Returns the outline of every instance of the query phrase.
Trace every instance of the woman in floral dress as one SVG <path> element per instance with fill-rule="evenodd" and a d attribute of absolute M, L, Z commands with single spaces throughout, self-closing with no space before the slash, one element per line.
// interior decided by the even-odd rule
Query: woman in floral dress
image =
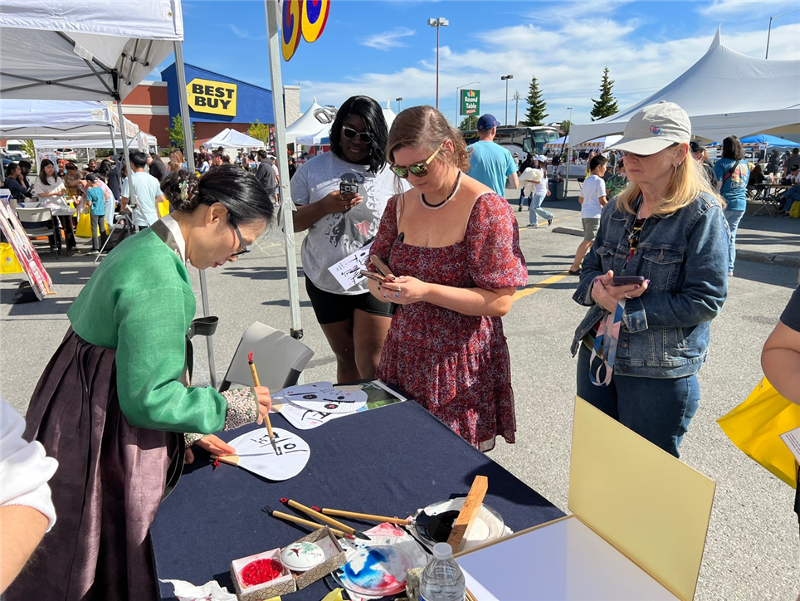
<path fill-rule="evenodd" d="M 481 183 L 467 176 L 468 160 L 463 139 L 439 111 L 427 105 L 406 109 L 393 121 L 386 153 L 394 175 L 407 180 L 414 188 L 389 200 L 370 254 L 383 260 L 395 276 L 384 282 L 369 281 L 370 292 L 380 299 L 398 304 L 383 350 L 377 376 L 385 382 L 396 385 L 446 424 L 469 443 L 483 451 L 493 449 L 498 433 L 509 443 L 514 443 L 516 426 L 508 350 L 500 318 L 510 310 L 515 289 L 527 285 L 527 268 L 519 245 L 517 224 L 508 202 Z"/>

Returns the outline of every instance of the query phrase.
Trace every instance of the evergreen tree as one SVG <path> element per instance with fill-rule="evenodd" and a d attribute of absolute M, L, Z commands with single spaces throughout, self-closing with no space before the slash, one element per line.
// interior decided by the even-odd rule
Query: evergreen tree
<path fill-rule="evenodd" d="M 183 130 L 182 119 L 180 115 L 176 115 L 172 121 L 172 127 L 165 128 L 168 133 L 171 145 L 182 148 L 185 143 Z M 191 134 L 193 146 L 195 139 L 194 124 L 192 124 L 192 130 Z"/>
<path fill-rule="evenodd" d="M 563 133 L 563 135 L 568 135 L 571 127 L 571 121 L 568 119 L 561 122 L 560 128 Z"/>
<path fill-rule="evenodd" d="M 609 68 L 605 67 L 600 90 L 600 95 L 599 100 L 592 99 L 594 104 L 590 114 L 593 121 L 607 117 L 617 113 L 619 111 L 616 100 L 612 94 L 612 89 L 614 81 L 609 79 Z"/>
<path fill-rule="evenodd" d="M 543 97 L 536 78 L 532 77 L 529 89 L 529 93 L 526 99 L 528 106 L 525 120 L 520 121 L 519 125 L 526 126 L 537 126 L 545 124 L 545 118 L 549 115 L 546 112 L 546 102 Z"/>
<path fill-rule="evenodd" d="M 461 131 L 476 130 L 479 117 L 478 115 L 469 115 L 464 118 L 458 127 Z"/>

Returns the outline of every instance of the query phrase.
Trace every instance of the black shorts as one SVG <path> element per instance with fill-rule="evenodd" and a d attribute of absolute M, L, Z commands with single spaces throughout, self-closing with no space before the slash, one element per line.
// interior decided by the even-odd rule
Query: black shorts
<path fill-rule="evenodd" d="M 352 318 L 355 309 L 359 309 L 369 314 L 391 318 L 393 314 L 393 303 L 381 302 L 368 292 L 356 295 L 343 295 L 330 293 L 317 288 L 310 279 L 306 277 L 306 290 L 309 296 L 319 324 L 327 324 L 345 321 Z"/>

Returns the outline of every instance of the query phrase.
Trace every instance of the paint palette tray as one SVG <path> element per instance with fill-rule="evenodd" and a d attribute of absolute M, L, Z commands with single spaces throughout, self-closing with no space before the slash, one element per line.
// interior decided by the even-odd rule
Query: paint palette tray
<path fill-rule="evenodd" d="M 413 515 L 414 523 L 411 527 L 413 535 L 430 549 L 438 542 L 447 542 L 455 520 L 464 505 L 466 497 L 456 497 L 456 498 L 432 504 L 420 510 Z M 498 512 L 486 504 L 482 504 L 473 524 L 464 540 L 462 551 L 469 549 L 493 540 L 499 539 L 507 534 L 503 518 Z"/>
<path fill-rule="evenodd" d="M 270 560 L 280 562 L 280 549 L 275 549 L 235 560 L 231 564 L 231 574 L 238 601 L 261 601 L 297 591 L 295 580 L 291 572 L 285 565 L 281 565 L 282 571 L 280 576 L 269 581 L 258 584 L 249 585 L 243 575 L 249 565 L 259 561 Z"/>
<path fill-rule="evenodd" d="M 357 550 L 346 564 L 333 575 L 335 581 L 346 590 L 360 595 L 375 596 L 379 597 L 404 592 L 406 587 L 406 572 L 415 567 L 414 559 L 396 545 L 376 545 L 374 546 L 365 546 Z"/>

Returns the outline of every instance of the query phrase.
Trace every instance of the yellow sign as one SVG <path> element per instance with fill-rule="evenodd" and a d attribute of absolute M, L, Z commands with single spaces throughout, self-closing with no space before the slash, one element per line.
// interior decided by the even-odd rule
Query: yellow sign
<path fill-rule="evenodd" d="M 237 84 L 195 78 L 187 84 L 188 104 L 194 111 L 229 116 L 236 116 L 237 90 Z"/>

